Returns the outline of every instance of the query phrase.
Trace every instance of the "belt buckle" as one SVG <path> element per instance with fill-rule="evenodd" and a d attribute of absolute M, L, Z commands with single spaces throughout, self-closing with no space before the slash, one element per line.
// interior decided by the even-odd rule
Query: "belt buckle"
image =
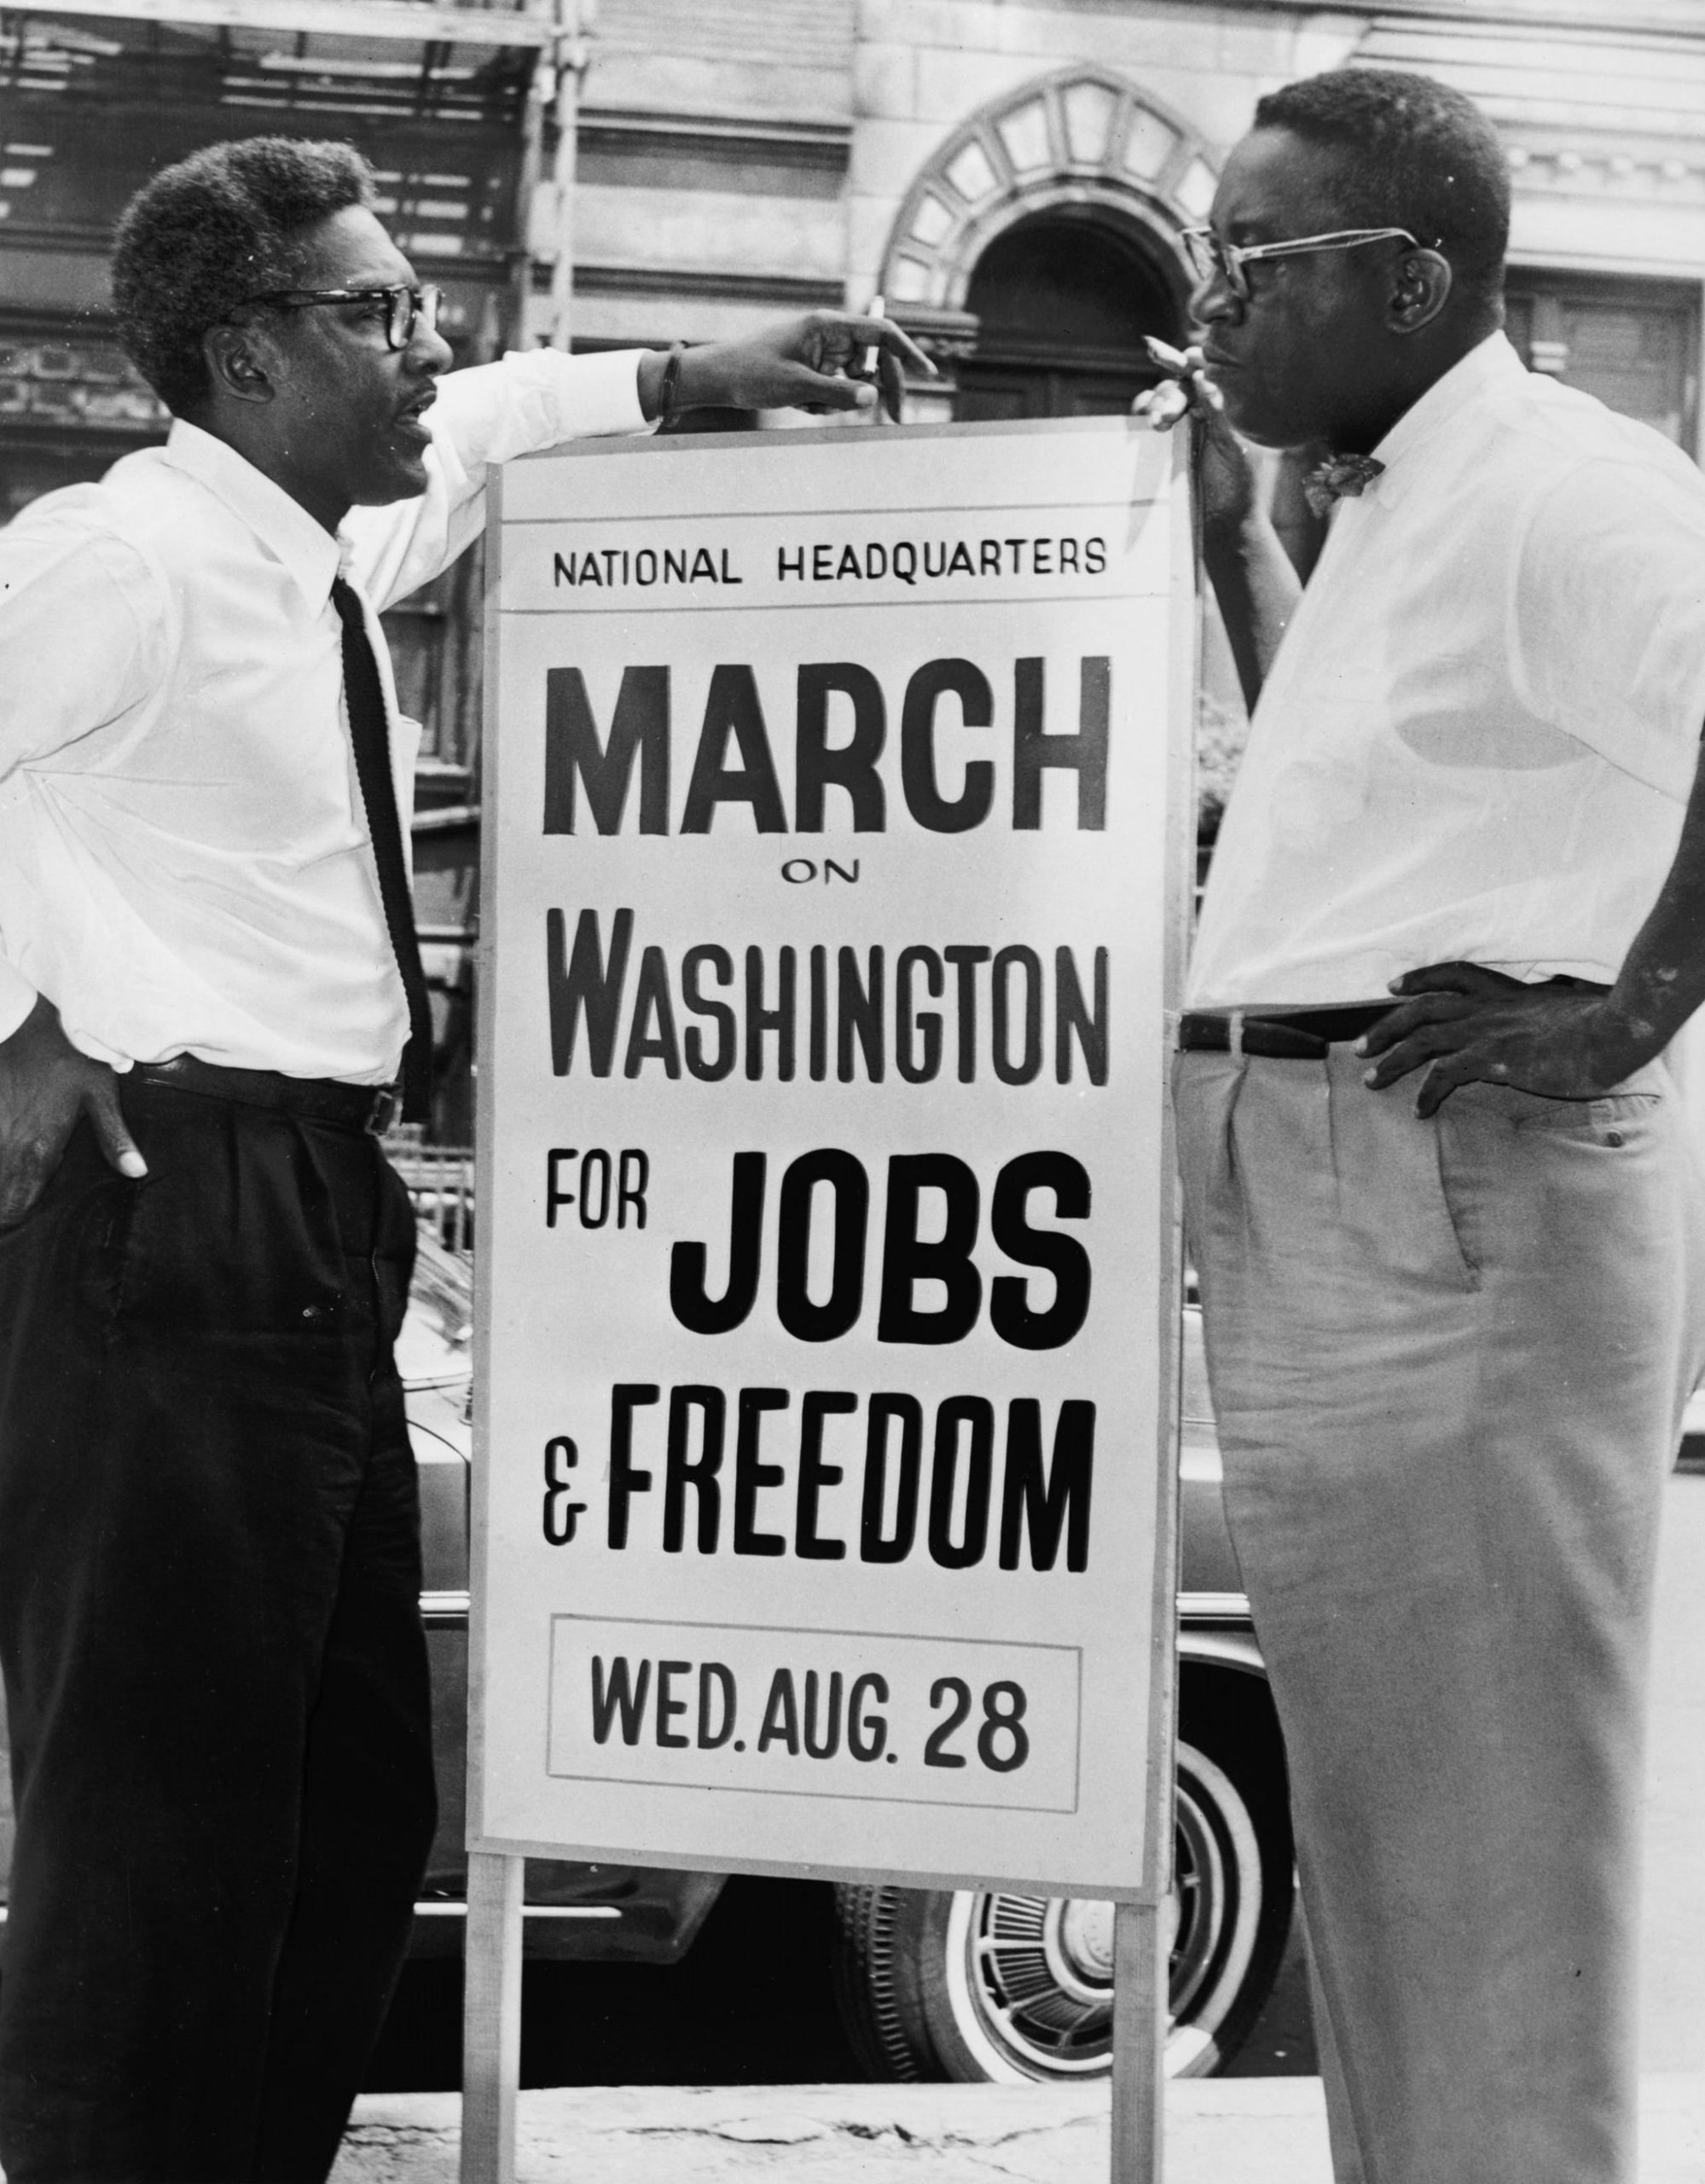
<path fill-rule="evenodd" d="M 365 1131 L 376 1137 L 381 1137 L 387 1132 L 395 1118 L 400 1102 L 400 1095 L 396 1084 L 389 1084 L 375 1089 L 371 1107 L 364 1124 Z"/>

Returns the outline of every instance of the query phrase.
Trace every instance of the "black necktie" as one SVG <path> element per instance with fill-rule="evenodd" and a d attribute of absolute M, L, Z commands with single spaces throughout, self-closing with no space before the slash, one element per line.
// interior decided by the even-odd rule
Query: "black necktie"
<path fill-rule="evenodd" d="M 343 624 L 342 649 L 345 690 L 356 769 L 377 868 L 383 911 L 408 1003 L 410 1035 L 401 1062 L 402 1119 L 423 1122 L 429 1117 L 432 1065 L 431 1011 L 409 894 L 390 756 L 387 719 L 379 671 L 358 597 L 341 576 L 333 582 L 331 598 Z"/>

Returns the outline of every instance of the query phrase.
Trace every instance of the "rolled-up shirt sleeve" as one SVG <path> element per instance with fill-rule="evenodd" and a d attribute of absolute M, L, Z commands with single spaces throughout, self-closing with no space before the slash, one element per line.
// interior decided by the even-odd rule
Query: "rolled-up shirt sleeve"
<path fill-rule="evenodd" d="M 108 535 L 64 521 L 33 525 L 26 517 L 0 533 L 0 800 L 19 793 L 20 770 L 67 752 L 146 701 L 156 676 L 161 615 L 148 610 L 154 573 L 135 552 Z M 0 930 L 0 1039 L 11 1036 L 35 1005 L 36 989 L 15 967 Z"/>
<path fill-rule="evenodd" d="M 538 349 L 449 375 L 439 382 L 438 399 L 427 414 L 433 443 L 426 456 L 428 490 L 417 499 L 387 507 L 353 508 L 342 527 L 353 545 L 355 573 L 374 605 L 383 609 L 438 574 L 478 536 L 484 522 L 484 487 L 490 466 L 577 438 L 647 433 L 650 428 L 639 404 L 637 350 L 575 357 L 554 349 Z"/>

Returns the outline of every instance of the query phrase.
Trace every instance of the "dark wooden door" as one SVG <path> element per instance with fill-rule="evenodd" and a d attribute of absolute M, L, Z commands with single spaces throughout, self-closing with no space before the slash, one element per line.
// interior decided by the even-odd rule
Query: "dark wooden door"
<path fill-rule="evenodd" d="M 957 414 L 961 421 L 1040 419 L 1121 413 L 1156 376 L 1140 346 L 1145 334 L 1178 344 L 1184 326 L 1182 276 L 1130 232 L 1070 208 L 1032 216 L 1001 233 L 984 253 L 973 275 L 966 305 L 980 321 L 976 351 L 960 368 Z"/>

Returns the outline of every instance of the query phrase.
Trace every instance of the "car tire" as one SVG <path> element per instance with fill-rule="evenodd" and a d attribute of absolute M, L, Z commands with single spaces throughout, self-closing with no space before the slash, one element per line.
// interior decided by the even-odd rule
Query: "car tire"
<path fill-rule="evenodd" d="M 916 1891 L 890 1885 L 842 1885 L 836 1890 L 839 1928 L 835 1987 L 843 2019 L 860 2062 L 878 2079 L 978 2082 L 1082 2081 L 1111 2071 L 1112 1905 L 1015 1891 Z M 1177 1752 L 1168 2076 L 1206 2076 L 1225 2068 L 1248 2033 L 1271 1990 L 1289 1935 L 1294 1886 L 1292 1850 L 1276 1729 L 1252 1736 L 1222 1709 L 1191 1705 L 1181 1720 Z M 1244 1687 L 1250 1678 L 1215 1679 Z"/>

